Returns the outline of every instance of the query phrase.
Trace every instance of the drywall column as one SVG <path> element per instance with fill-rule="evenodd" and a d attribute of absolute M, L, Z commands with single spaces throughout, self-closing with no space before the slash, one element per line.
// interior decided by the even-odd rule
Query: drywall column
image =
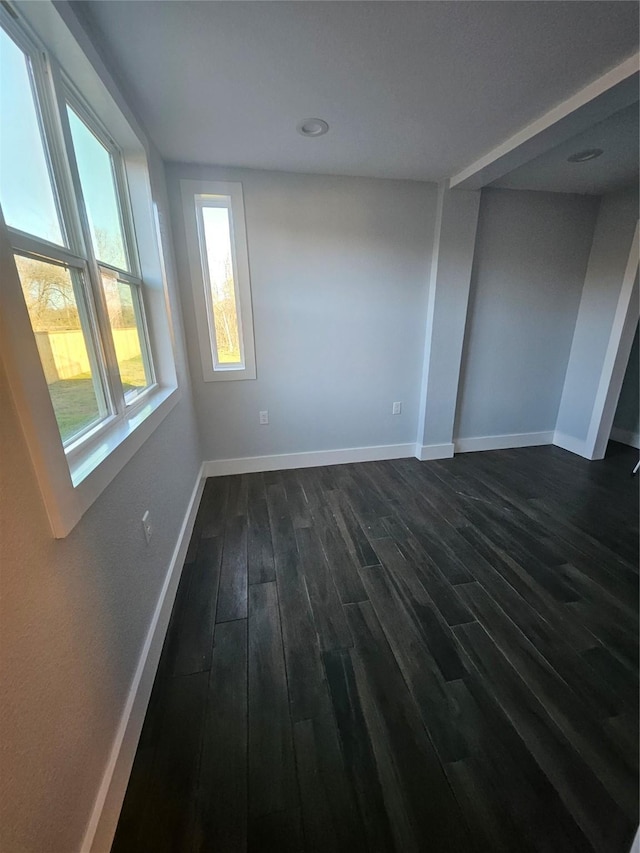
<path fill-rule="evenodd" d="M 453 434 L 463 342 L 466 320 L 480 198 L 480 191 L 450 190 L 442 183 L 439 188 L 428 303 L 423 373 L 415 456 L 422 460 L 451 457 L 454 451 Z"/>
<path fill-rule="evenodd" d="M 637 325 L 634 340 L 624 378 L 611 432 L 611 438 L 617 441 L 640 449 L 640 398 L 640 330 Z"/>
<path fill-rule="evenodd" d="M 589 459 L 603 458 L 638 318 L 638 195 L 634 190 L 603 196 L 598 217 L 567 369 L 554 437 L 555 444 Z"/>

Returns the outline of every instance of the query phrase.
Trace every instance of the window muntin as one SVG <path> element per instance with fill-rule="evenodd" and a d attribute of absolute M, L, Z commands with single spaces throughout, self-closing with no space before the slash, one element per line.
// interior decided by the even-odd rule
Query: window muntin
<path fill-rule="evenodd" d="M 36 93 L 31 58 L 0 27 L 0 121 L 2 128 L 2 142 L 0 146 L 0 195 L 5 220 L 9 226 L 50 242 L 63 245 L 63 231 L 39 105 Z"/>
<path fill-rule="evenodd" d="M 199 195 L 196 200 L 199 219 L 204 278 L 210 302 L 213 324 L 211 331 L 212 352 L 216 369 L 222 369 L 226 366 L 244 367 L 244 356 L 241 329 L 236 266 L 233 255 L 232 240 L 231 199 L 227 196 L 214 197 Z"/>
<path fill-rule="evenodd" d="M 63 444 L 68 445 L 94 426 L 109 413 L 89 325 L 89 321 L 83 308 L 83 283 L 81 270 L 38 258 L 15 255 L 15 261 L 41 362 Z"/>

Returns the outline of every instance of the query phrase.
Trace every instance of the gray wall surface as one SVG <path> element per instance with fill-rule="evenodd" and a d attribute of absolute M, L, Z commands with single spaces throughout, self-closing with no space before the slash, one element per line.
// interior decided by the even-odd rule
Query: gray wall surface
<path fill-rule="evenodd" d="M 640 375 L 640 358 L 639 331 L 637 326 L 634 339 L 614 419 L 614 428 L 637 435 L 640 433 L 640 404 L 639 397 Z"/>
<path fill-rule="evenodd" d="M 182 399 L 93 505 L 66 539 L 54 540 L 4 370 L 0 364 L 0 540 L 2 544 L 0 616 L 0 640 L 2 649 L 0 742 L 3 746 L 0 777 L 0 822 L 6 853 L 68 853 L 79 850 L 144 642 L 200 466 L 201 456 L 187 376 L 180 311 L 173 291 L 172 310 Z M 151 177 L 162 218 L 166 216 L 162 164 L 155 158 Z M 147 548 L 140 521 L 144 510 L 149 508 L 155 531 Z M 170 285 L 174 287 L 173 265 L 169 257 Z"/>
<path fill-rule="evenodd" d="M 427 290 L 436 201 L 436 186 L 422 183 L 207 168 L 173 164 L 167 168 L 190 363 L 205 460 L 415 442 L 424 340 Z M 190 277 L 184 246 L 184 231 L 179 188 L 179 178 L 241 181 L 243 186 L 254 315 L 257 379 L 204 383 L 197 340 Z M 269 410 L 269 426 L 259 426 L 258 411 Z M 402 415 L 391 415 L 393 401 L 403 401 Z"/>
<path fill-rule="evenodd" d="M 579 441 L 586 440 L 592 416 L 606 352 L 608 346 L 638 217 L 638 191 L 626 191 L 602 197 L 576 325 L 557 423 L 557 431 Z"/>
<path fill-rule="evenodd" d="M 465 438 L 547 431 L 554 430 L 589 255 L 599 201 L 594 197 L 538 192 L 485 189 L 482 194 L 458 402 L 456 438 Z"/>

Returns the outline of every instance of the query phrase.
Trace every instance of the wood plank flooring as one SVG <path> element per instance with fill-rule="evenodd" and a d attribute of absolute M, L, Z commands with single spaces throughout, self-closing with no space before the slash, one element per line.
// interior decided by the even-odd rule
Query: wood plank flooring
<path fill-rule="evenodd" d="M 345 851 L 559 853 L 628 853 L 638 820 L 638 478 L 630 478 L 636 452 L 612 443 L 605 461 L 590 463 L 555 447 L 544 447 L 461 455 L 446 461 L 421 463 L 411 459 L 219 478 L 207 480 L 113 847 L 113 853 L 214 853 Z"/>

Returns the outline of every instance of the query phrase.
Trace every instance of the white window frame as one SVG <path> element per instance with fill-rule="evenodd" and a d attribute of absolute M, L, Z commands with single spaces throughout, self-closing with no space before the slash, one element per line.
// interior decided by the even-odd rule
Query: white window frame
<path fill-rule="evenodd" d="M 121 386 L 119 369 L 112 342 L 112 333 L 106 311 L 102 312 L 104 330 L 100 336 L 105 346 L 109 386 L 116 392 L 116 417 L 126 412 L 133 412 L 138 407 L 144 405 L 144 396 L 152 393 L 157 385 L 144 303 L 144 285 L 141 275 L 124 158 L 117 144 L 110 137 L 98 119 L 79 95 L 69 80 L 63 77 L 63 91 L 64 101 L 96 137 L 112 158 L 114 183 L 119 210 L 124 249 L 129 269 L 118 268 L 98 259 L 92 244 L 87 211 L 81 209 L 81 219 L 84 219 L 85 241 L 88 245 L 89 263 L 95 272 L 94 297 L 99 304 L 103 298 L 101 277 L 102 270 L 115 275 L 118 280 L 131 286 L 134 292 L 133 302 L 145 371 L 150 380 L 147 386 L 128 399 Z M 79 440 L 67 449 L 67 456 L 71 460 L 84 450 Z M 73 180 L 81 194 L 81 186 L 73 152 L 72 155 Z"/>
<path fill-rule="evenodd" d="M 255 347 L 249 262 L 242 183 L 238 182 L 182 180 L 180 182 L 186 242 L 203 378 L 205 382 L 256 379 Z M 232 258 L 241 355 L 241 362 L 237 364 L 218 363 L 216 337 L 202 220 L 202 208 L 207 206 L 226 208 L 229 212 Z"/>
<path fill-rule="evenodd" d="M 69 250 L 9 228 L 0 214 L 0 351 L 54 536 L 63 539 L 180 400 L 176 368 L 157 207 L 151 190 L 146 143 L 104 67 L 89 61 L 72 23 L 50 3 L 22 4 L 15 9 L 4 2 L 0 8 L 0 24 L 22 49 L 33 55 L 40 87 L 47 87 L 45 100 L 41 105 L 47 126 L 53 172 L 59 202 L 66 215 L 61 227 L 68 229 Z M 122 281 L 137 289 L 141 311 L 140 333 L 144 359 L 146 343 L 151 363 L 150 386 L 126 401 L 118 375 L 110 375 L 116 354 L 107 355 L 101 383 L 111 405 L 108 416 L 63 446 L 14 259 L 14 251 L 50 258 L 82 270 L 86 288 L 92 290 L 87 303 L 99 348 L 114 348 L 110 325 L 103 307 L 94 315 L 103 290 L 98 268 L 112 269 Z M 66 102 L 89 124 L 116 157 L 114 172 L 122 212 L 126 249 L 131 269 L 128 273 L 97 262 L 92 249 L 84 210 L 69 196 L 82 197 L 66 113 Z M 48 49 L 45 40 L 55 47 L 56 53 Z"/>

